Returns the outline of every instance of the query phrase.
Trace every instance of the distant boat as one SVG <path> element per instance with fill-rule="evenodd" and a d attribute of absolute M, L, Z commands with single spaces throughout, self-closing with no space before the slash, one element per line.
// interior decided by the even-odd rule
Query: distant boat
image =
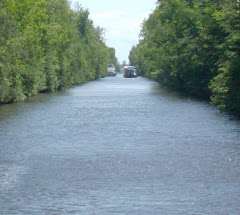
<path fill-rule="evenodd" d="M 109 76 L 116 76 L 117 72 L 115 71 L 115 67 L 111 64 L 109 64 L 107 68 L 108 77 Z"/>
<path fill-rule="evenodd" d="M 124 78 L 137 78 L 137 71 L 136 67 L 132 66 L 125 66 L 124 69 Z"/>

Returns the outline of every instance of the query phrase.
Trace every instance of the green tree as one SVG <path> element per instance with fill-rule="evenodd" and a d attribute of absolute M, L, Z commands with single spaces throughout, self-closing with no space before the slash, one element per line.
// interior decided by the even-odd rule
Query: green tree
<path fill-rule="evenodd" d="M 219 108 L 225 110 L 229 110 L 234 113 L 240 115 L 240 51 L 239 53 L 240 45 L 240 18 L 239 14 L 240 10 L 240 6 L 239 1 L 235 1 L 227 1 L 223 6 L 221 10 L 216 10 L 214 14 L 215 19 L 219 22 L 222 27 L 224 31 L 226 36 L 222 42 L 218 47 L 223 53 L 220 58 L 218 64 L 218 74 L 211 82 L 210 87 L 213 93 L 211 99 L 214 104 L 217 104 Z"/>
<path fill-rule="evenodd" d="M 141 35 L 142 38 L 137 46 L 132 48 L 129 57 L 131 64 L 136 65 L 142 74 L 158 81 L 163 85 L 169 86 L 195 96 L 208 99 L 211 98 L 212 102 L 216 104 L 222 109 L 230 110 L 236 113 L 240 113 L 239 108 L 240 95 L 239 84 L 239 9 L 239 0 L 203 0 L 199 1 L 191 0 L 159 0 L 155 10 L 143 24 Z"/>
<path fill-rule="evenodd" d="M 70 4 L 67 0 L 23 0 L 19 1 L 5 0 L 0 1 L 0 90 L 0 103 L 19 101 L 41 92 L 58 90 L 73 84 L 78 84 L 88 80 L 92 80 L 106 75 L 107 64 L 111 61 L 116 64 L 115 52 L 112 49 L 108 48 L 104 42 L 104 33 L 101 27 L 94 27 L 88 11 L 79 6 L 76 11 L 71 9 Z"/>

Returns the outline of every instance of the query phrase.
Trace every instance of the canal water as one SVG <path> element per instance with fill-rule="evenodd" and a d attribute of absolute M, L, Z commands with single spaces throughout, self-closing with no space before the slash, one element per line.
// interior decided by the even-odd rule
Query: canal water
<path fill-rule="evenodd" d="M 67 214 L 106 215 L 207 215 L 239 215 L 240 211 L 240 122 L 218 111 L 215 107 L 204 102 L 191 99 L 159 87 L 157 83 L 140 77 L 135 79 L 124 79 L 121 74 L 116 77 L 109 77 L 95 81 L 60 92 L 36 96 L 27 101 L 9 105 L 0 105 L 0 215 L 7 215 L 63 215 Z"/>

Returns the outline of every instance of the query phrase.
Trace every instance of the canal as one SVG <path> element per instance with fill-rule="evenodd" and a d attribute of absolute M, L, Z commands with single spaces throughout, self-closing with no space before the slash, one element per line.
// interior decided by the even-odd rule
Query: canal
<path fill-rule="evenodd" d="M 204 102 L 185 97 L 165 89 L 161 89 L 157 83 L 141 77 L 134 79 L 125 79 L 119 74 L 117 77 L 109 77 L 95 81 L 60 92 L 45 94 L 34 97 L 27 101 L 14 104 L 0 106 L 0 215 L 7 215 L 63 215 L 67 214 L 106 215 L 110 214 L 133 215 L 217 215 L 240 215 L 240 123 L 225 114 L 219 112 L 217 108 Z"/>

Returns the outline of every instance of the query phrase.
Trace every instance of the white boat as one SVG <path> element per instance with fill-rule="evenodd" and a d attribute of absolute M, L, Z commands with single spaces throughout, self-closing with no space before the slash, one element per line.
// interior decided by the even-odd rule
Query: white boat
<path fill-rule="evenodd" d="M 109 64 L 107 70 L 108 76 L 116 76 L 117 72 L 115 71 L 115 67 L 111 64 Z"/>

